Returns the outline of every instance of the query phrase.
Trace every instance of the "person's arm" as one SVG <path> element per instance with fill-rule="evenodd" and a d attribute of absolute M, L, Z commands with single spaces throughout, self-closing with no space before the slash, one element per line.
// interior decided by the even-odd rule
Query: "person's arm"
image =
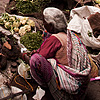
<path fill-rule="evenodd" d="M 54 36 L 50 36 L 44 43 L 40 48 L 39 53 L 41 55 L 47 59 L 50 58 L 54 58 L 56 53 L 61 47 L 62 46 L 60 41 Z"/>
<path fill-rule="evenodd" d="M 58 50 L 60 49 L 62 45 L 61 44 L 61 43 L 56 37 L 52 36 L 50 37 L 42 44 L 38 53 L 47 59 L 50 58 L 54 58 L 57 51 Z M 25 63 L 29 64 L 30 57 L 26 54 L 28 53 L 22 53 L 21 52 L 20 57 L 24 62 L 25 60 Z M 33 55 L 35 53 L 34 51 Z"/>
<path fill-rule="evenodd" d="M 24 62 L 25 60 L 25 63 L 29 64 L 30 57 L 26 54 L 28 53 L 20 53 L 20 57 Z"/>

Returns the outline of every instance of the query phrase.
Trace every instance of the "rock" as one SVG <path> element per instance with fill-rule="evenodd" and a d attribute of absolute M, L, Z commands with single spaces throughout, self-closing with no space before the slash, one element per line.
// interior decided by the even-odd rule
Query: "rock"
<path fill-rule="evenodd" d="M 1 53 L 0 54 L 0 69 L 3 70 L 7 67 L 7 60 L 5 56 Z"/>
<path fill-rule="evenodd" d="M 17 71 L 17 68 L 11 68 L 11 72 L 14 73 L 18 72 Z"/>
<path fill-rule="evenodd" d="M 12 62 L 11 67 L 16 68 L 17 68 L 18 64 L 16 62 Z"/>

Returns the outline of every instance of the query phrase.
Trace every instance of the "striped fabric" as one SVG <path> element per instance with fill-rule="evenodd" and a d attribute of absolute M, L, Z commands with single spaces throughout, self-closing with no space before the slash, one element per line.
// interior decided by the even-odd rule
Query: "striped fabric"
<path fill-rule="evenodd" d="M 67 42 L 67 52 L 68 62 L 68 66 L 66 66 L 59 64 L 58 65 L 54 63 L 57 63 L 53 60 L 49 60 L 52 65 L 52 67 L 55 71 L 56 70 L 57 73 L 59 78 L 60 84 L 60 88 L 64 90 L 69 93 L 73 94 L 77 94 L 81 92 L 86 92 L 82 90 L 81 91 L 81 86 L 83 90 L 83 86 L 85 91 L 87 85 L 89 81 L 89 75 L 91 68 L 91 67 L 88 55 L 84 46 L 82 42 L 75 33 L 74 33 L 70 31 L 68 31 L 67 36 L 68 41 Z"/>
<path fill-rule="evenodd" d="M 83 97 L 89 81 L 89 75 L 91 68 L 90 61 L 84 46 L 82 42 L 74 32 L 68 31 L 67 34 L 67 48 L 68 66 L 63 65 L 59 64 L 57 64 L 55 59 L 49 59 L 47 60 L 42 56 L 38 54 L 36 54 L 32 55 L 30 62 L 31 72 L 32 77 L 36 80 L 37 83 L 44 87 L 49 87 L 50 91 L 53 96 L 55 100 L 83 100 Z"/>

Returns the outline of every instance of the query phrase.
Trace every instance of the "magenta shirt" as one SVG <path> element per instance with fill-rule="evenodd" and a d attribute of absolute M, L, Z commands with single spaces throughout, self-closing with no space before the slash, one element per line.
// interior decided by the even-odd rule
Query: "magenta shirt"
<path fill-rule="evenodd" d="M 39 49 L 39 54 L 46 58 L 46 59 L 51 58 L 55 58 L 56 53 L 61 47 L 62 46 L 60 41 L 54 36 L 50 36 L 41 46 Z"/>

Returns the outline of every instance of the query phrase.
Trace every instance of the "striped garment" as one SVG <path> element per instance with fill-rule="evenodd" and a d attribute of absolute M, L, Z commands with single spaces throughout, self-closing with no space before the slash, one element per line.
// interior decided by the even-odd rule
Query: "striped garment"
<path fill-rule="evenodd" d="M 67 48 L 68 66 L 63 65 L 59 64 L 57 64 L 55 59 L 48 59 L 48 61 L 43 57 L 41 55 L 37 54 L 32 55 L 30 62 L 31 72 L 32 77 L 36 80 L 38 84 L 45 87 L 49 87 L 50 91 L 53 96 L 55 100 L 82 100 L 82 96 L 83 97 L 89 81 L 89 75 L 91 68 L 90 62 L 85 48 L 82 42 L 75 33 L 72 32 L 68 30 L 67 35 Z"/>

